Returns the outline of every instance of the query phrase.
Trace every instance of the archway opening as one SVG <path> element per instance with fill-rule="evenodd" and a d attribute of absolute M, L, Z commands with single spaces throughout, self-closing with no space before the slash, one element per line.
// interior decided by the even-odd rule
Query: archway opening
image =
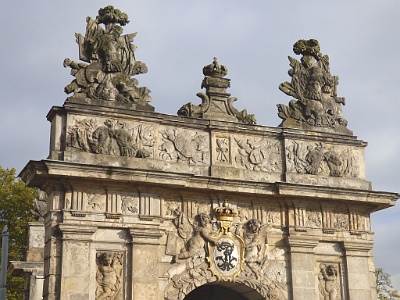
<path fill-rule="evenodd" d="M 194 290 L 187 295 L 183 300 L 261 300 L 265 299 L 258 292 L 243 284 L 235 283 L 220 283 L 218 284 L 207 284 L 199 287 Z"/>

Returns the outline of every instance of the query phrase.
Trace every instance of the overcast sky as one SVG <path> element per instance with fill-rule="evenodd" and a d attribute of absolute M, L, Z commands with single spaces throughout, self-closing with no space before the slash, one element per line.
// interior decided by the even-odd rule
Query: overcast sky
<path fill-rule="evenodd" d="M 366 152 L 367 176 L 376 191 L 400 192 L 400 123 L 399 119 L 400 103 L 400 0 L 366 0 L 306 1 L 262 0 L 254 1 L 216 0 L 188 1 L 183 0 L 103 1 L 47 1 L 5 1 L 0 11 L 1 69 L 0 165 L 7 168 L 15 167 L 19 173 L 29 160 L 39 160 L 47 157 L 48 151 L 50 124 L 46 121 L 46 115 L 52 106 L 61 106 L 66 98 L 62 88 L 74 79 L 62 65 L 66 56 L 78 61 L 78 49 L 73 33 L 85 33 L 86 16 L 96 17 L 99 8 L 111 4 L 127 13 L 131 22 L 124 29 L 124 33 L 138 32 L 134 42 L 137 47 L 135 58 L 147 64 L 150 72 L 137 76 L 140 86 L 150 87 L 153 99 L 152 104 L 158 112 L 175 115 L 180 106 L 190 101 L 199 104 L 196 93 L 201 91 L 202 69 L 216 56 L 219 62 L 228 68 L 227 78 L 231 79 L 230 93 L 239 99 L 234 106 L 256 114 L 258 125 L 277 126 L 280 122 L 277 113 L 276 103 L 288 104 L 290 98 L 278 90 L 279 83 L 291 80 L 287 73 L 289 66 L 288 55 L 298 58 L 291 50 L 296 40 L 314 38 L 320 42 L 322 54 L 329 54 L 331 74 L 339 76 L 338 96 L 347 98 L 343 113 L 348 122 L 348 126 L 358 138 L 369 143 Z M 392 274 L 400 274 L 400 201 L 398 206 L 373 214 L 372 223 L 375 234 L 375 264 Z"/>

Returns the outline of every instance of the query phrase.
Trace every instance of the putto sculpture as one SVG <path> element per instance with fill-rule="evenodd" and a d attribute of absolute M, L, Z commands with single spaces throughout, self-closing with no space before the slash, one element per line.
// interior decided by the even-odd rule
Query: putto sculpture
<path fill-rule="evenodd" d="M 71 74 L 76 78 L 70 83 L 64 89 L 67 94 L 74 93 L 74 97 L 81 97 L 104 101 L 116 101 L 122 103 L 135 104 L 135 108 L 145 110 L 155 110 L 147 103 L 152 99 L 149 95 L 150 91 L 147 87 L 138 87 L 138 80 L 131 77 L 139 74 L 147 73 L 147 66 L 143 63 L 135 59 L 134 51 L 136 47 L 132 42 L 137 33 L 122 35 L 123 30 L 122 27 L 129 23 L 128 16 L 124 13 L 112 6 L 108 6 L 99 10 L 99 15 L 94 19 L 87 17 L 86 21 L 87 23 L 85 37 L 80 34 L 76 34 L 76 41 L 79 46 L 79 59 L 86 63 L 76 62 L 68 58 L 64 59 L 64 67 L 71 67 Z M 104 24 L 105 28 L 101 28 L 100 24 Z"/>
<path fill-rule="evenodd" d="M 351 135 L 352 133 L 347 127 L 347 122 L 342 115 L 342 105 L 345 105 L 345 98 L 337 96 L 338 76 L 333 76 L 330 74 L 329 57 L 321 54 L 319 42 L 313 38 L 309 40 L 300 40 L 294 44 L 293 49 L 294 53 L 302 56 L 299 61 L 289 56 L 290 66 L 292 67 L 288 72 L 292 78 L 291 82 L 285 82 L 279 85 L 279 89 L 286 94 L 294 98 L 290 101 L 289 106 L 278 104 L 278 116 L 283 120 L 280 126 L 284 127 L 299 128 L 330 132 L 334 132 Z"/>

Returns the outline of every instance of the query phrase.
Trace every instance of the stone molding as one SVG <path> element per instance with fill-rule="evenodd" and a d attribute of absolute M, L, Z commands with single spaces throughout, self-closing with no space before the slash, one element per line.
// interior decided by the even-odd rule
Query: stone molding
<path fill-rule="evenodd" d="M 287 240 L 290 250 L 291 253 L 314 253 L 314 248 L 318 245 L 319 241 L 318 237 L 299 236 L 295 237 L 289 236 Z"/>
<path fill-rule="evenodd" d="M 345 255 L 348 256 L 356 256 L 367 257 L 371 256 L 370 252 L 373 248 L 373 242 L 371 241 L 365 242 L 367 241 L 352 242 L 354 241 L 343 241 L 343 246 L 345 250 Z"/>
<path fill-rule="evenodd" d="M 132 240 L 132 244 L 142 244 L 155 245 L 159 245 L 159 239 L 163 236 L 164 232 L 158 227 L 160 226 L 146 225 L 137 224 L 132 226 L 133 227 L 129 229 L 129 233 L 130 235 Z"/>
<path fill-rule="evenodd" d="M 90 242 L 92 241 L 92 235 L 96 232 L 97 228 L 97 226 L 91 226 L 79 224 L 74 225 L 70 224 L 60 224 L 56 227 L 62 234 L 62 240 L 74 240 Z"/>

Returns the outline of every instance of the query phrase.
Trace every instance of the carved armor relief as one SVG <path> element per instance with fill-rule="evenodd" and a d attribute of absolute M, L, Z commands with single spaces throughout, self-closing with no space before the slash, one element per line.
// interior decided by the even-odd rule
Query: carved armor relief
<path fill-rule="evenodd" d="M 185 163 L 191 165 L 196 165 L 209 164 L 210 153 L 209 148 L 209 140 L 208 135 L 193 131 L 173 129 L 159 130 L 159 135 L 160 139 L 158 148 L 159 158 L 164 161 L 169 162 Z"/>
<path fill-rule="evenodd" d="M 231 143 L 230 138 L 224 137 L 218 137 L 218 135 L 215 139 L 215 154 L 214 152 L 215 157 L 215 161 L 222 164 L 230 164 L 231 162 Z"/>
<path fill-rule="evenodd" d="M 321 175 L 336 177 L 344 177 L 357 178 L 360 174 L 360 169 L 356 151 L 346 147 L 335 145 L 330 145 L 319 142 L 320 143 L 314 143 L 295 141 L 288 141 L 288 146 L 286 146 L 286 163 L 288 172 L 293 172 L 302 174 Z"/>
<path fill-rule="evenodd" d="M 72 123 L 68 128 L 67 133 L 67 146 L 78 151 L 117 156 L 124 156 L 142 158 L 153 157 L 153 147 L 155 142 L 154 135 L 154 128 L 150 125 L 112 119 L 94 118 L 81 118 L 75 117 Z"/>
<path fill-rule="evenodd" d="M 139 212 L 139 195 L 132 194 L 134 195 L 121 195 L 121 209 L 122 213 L 127 214 L 138 214 Z"/>
<path fill-rule="evenodd" d="M 282 170 L 281 147 L 279 141 L 274 140 L 265 138 L 253 138 L 249 139 L 244 137 L 235 137 L 236 147 L 237 151 L 234 155 L 234 159 L 237 166 L 250 170 L 258 171 L 271 172 L 281 172 Z"/>
<path fill-rule="evenodd" d="M 95 300 L 124 300 L 124 284 L 125 280 L 124 273 L 124 252 L 120 251 L 97 251 L 96 256 L 96 263 L 97 267 L 96 276 L 96 283 Z"/>
<path fill-rule="evenodd" d="M 105 211 L 106 205 L 106 195 L 101 193 L 87 193 L 87 201 L 86 210 L 89 211 L 97 211 L 101 212 Z"/>

